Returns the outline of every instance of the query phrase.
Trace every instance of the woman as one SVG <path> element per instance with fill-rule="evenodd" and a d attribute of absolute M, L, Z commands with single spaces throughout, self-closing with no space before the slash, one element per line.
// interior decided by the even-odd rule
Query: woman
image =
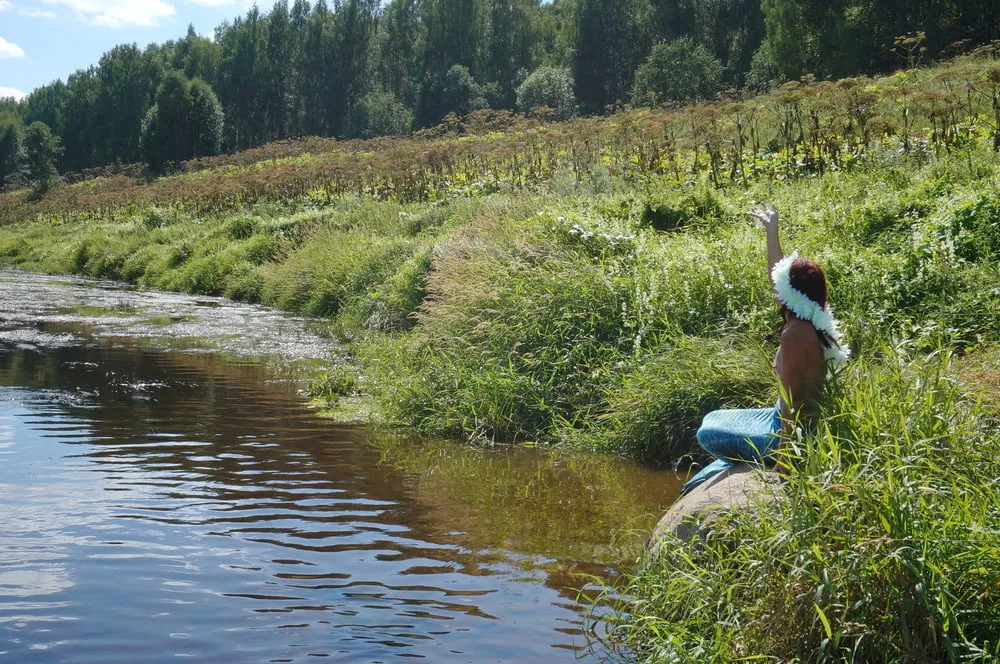
<path fill-rule="evenodd" d="M 699 444 L 718 459 L 688 481 L 682 490 L 683 494 L 737 462 L 771 463 L 783 439 L 792 436 L 798 421 L 814 414 L 825 376 L 827 362 L 838 363 L 845 361 L 849 355 L 827 302 L 827 286 L 822 269 L 812 261 L 793 254 L 785 258 L 780 245 L 777 210 L 766 207 L 752 209 L 749 214 L 761 222 L 766 230 L 769 273 L 784 322 L 774 366 L 778 379 L 781 396 L 775 408 L 715 411 L 706 415 L 697 434 Z"/>

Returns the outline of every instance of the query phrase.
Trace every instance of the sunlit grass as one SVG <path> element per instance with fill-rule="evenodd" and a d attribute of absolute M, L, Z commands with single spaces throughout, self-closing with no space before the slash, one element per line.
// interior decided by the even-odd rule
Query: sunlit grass
<path fill-rule="evenodd" d="M 800 661 L 805 662 L 995 662 L 1000 655 L 997 639 L 1000 609 L 996 594 L 1000 578 L 1000 520 L 997 493 L 1000 470 L 1000 437 L 964 384 L 953 377 L 954 362 L 948 352 L 921 358 L 901 348 L 889 348 L 853 364 L 824 404 L 824 424 L 797 446 L 795 467 L 787 488 L 788 499 L 736 517 L 707 540 L 668 541 L 660 558 L 650 561 L 626 589 L 632 600 L 610 629 L 609 639 L 644 662 Z"/>

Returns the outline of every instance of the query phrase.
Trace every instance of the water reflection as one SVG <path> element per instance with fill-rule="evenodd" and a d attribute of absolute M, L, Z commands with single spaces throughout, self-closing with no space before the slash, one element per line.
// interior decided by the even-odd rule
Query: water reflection
<path fill-rule="evenodd" d="M 581 573 L 612 574 L 630 547 L 623 543 L 632 524 L 641 533 L 676 490 L 674 478 L 603 459 L 554 456 L 522 450 L 477 451 L 440 443 L 387 440 L 371 443 L 365 432 L 325 423 L 299 404 L 297 383 L 214 354 L 166 352 L 119 339 L 113 344 L 91 342 L 65 321 L 35 326 L 34 339 L 73 337 L 73 343 L 24 343 L 27 333 L 0 337 L 0 653 L 20 662 L 163 662 L 183 655 L 196 661 L 300 661 L 320 655 L 351 662 L 393 661 L 401 656 L 441 661 L 570 661 L 589 658 L 581 611 L 575 600 Z"/>

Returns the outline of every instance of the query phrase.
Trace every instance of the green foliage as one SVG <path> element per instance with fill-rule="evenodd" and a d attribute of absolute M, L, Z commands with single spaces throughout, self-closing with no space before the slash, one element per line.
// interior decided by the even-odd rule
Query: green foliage
<path fill-rule="evenodd" d="M 392 95 L 384 92 L 373 92 L 361 97 L 355 110 L 356 117 L 353 122 L 353 133 L 357 136 L 363 138 L 369 138 L 381 136 L 401 136 L 409 134 L 413 121 L 413 113 Z"/>
<path fill-rule="evenodd" d="M 406 261 L 399 266 L 396 272 L 383 283 L 370 290 L 364 301 L 363 324 L 366 329 L 382 331 L 408 330 L 416 324 L 415 315 L 425 296 L 426 276 L 432 265 L 430 247 L 418 250 Z"/>
<path fill-rule="evenodd" d="M 368 293 L 393 275 L 398 265 L 412 255 L 413 247 L 411 241 L 401 238 L 380 238 L 360 233 L 332 229 L 315 234 L 281 263 L 267 266 L 264 275 L 263 302 L 314 316 L 333 316 L 355 301 L 364 301 Z"/>
<path fill-rule="evenodd" d="M 528 76 L 517 89 L 517 109 L 523 113 L 528 112 L 535 108 L 544 107 L 551 109 L 553 118 L 557 120 L 566 120 L 572 117 L 576 112 L 576 101 L 573 89 L 572 75 L 568 69 L 544 66 L 537 69 Z"/>
<path fill-rule="evenodd" d="M 697 453 L 693 431 L 705 410 L 770 403 L 776 395 L 771 365 L 779 321 L 767 275 L 762 235 L 742 212 L 762 200 L 782 209 L 785 246 L 815 258 L 827 271 L 833 303 L 857 358 L 828 385 L 821 424 L 802 439 L 788 489 L 790 502 L 751 522 L 736 520 L 700 546 L 675 544 L 628 587 L 615 636 L 646 661 L 993 661 L 999 616 L 992 595 L 1000 578 L 997 538 L 997 343 L 1000 333 L 1000 208 L 990 86 L 981 59 L 965 59 L 935 70 L 906 72 L 886 79 L 789 84 L 757 100 L 671 112 L 645 109 L 555 124 L 484 113 L 413 138 L 338 142 L 316 138 L 188 163 L 186 172 L 147 183 L 120 175 L 57 187 L 42 201 L 27 203 L 23 192 L 0 193 L 0 258 L 19 267 L 127 279 L 145 286 L 221 294 L 330 318 L 360 364 L 332 374 L 314 390 L 332 402 L 367 390 L 380 420 L 418 431 L 477 441 L 528 441 L 594 448 L 667 464 Z M 85 75 L 73 94 L 77 104 L 92 90 Z"/>
<path fill-rule="evenodd" d="M 335 406 L 341 398 L 356 394 L 359 389 L 360 377 L 356 369 L 348 365 L 337 365 L 311 383 L 308 390 L 310 398 L 319 400 L 327 406 Z"/>
<path fill-rule="evenodd" d="M 53 135 L 48 126 L 41 122 L 36 121 L 30 124 L 25 130 L 20 143 L 20 157 L 21 169 L 28 181 L 33 183 L 32 198 L 40 198 L 48 191 L 58 174 L 55 164 L 63 151 L 58 137 Z"/>
<path fill-rule="evenodd" d="M 722 84 L 722 64 L 701 45 L 688 38 L 682 38 L 670 43 L 662 43 L 655 45 L 646 61 L 636 70 L 631 97 L 634 106 L 654 106 L 670 103 L 690 103 L 713 98 L 720 91 Z"/>
<path fill-rule="evenodd" d="M 223 111 L 210 86 L 198 79 L 190 82 L 180 71 L 172 71 L 165 76 L 157 91 L 154 105 L 149 109 L 142 126 L 142 151 L 147 162 L 154 171 L 163 171 L 168 164 L 197 157 L 217 154 L 221 150 L 223 131 Z"/>
<path fill-rule="evenodd" d="M 222 145 L 224 122 L 224 116 L 222 108 L 215 94 L 209 85 L 200 79 L 192 79 L 189 94 L 187 134 L 190 138 L 190 152 L 189 157 L 198 157 L 215 155 L 221 151 Z"/>
<path fill-rule="evenodd" d="M 779 85 L 782 74 L 779 68 L 772 59 L 766 48 L 760 48 L 753 53 L 749 70 L 746 75 L 745 86 L 748 91 L 756 93 L 768 93 Z"/>
<path fill-rule="evenodd" d="M 442 107 L 445 111 L 465 115 L 479 109 L 488 108 L 489 104 L 485 97 L 485 90 L 475 81 L 466 65 L 455 64 L 445 74 L 440 92 L 443 96 L 441 101 Z"/>
<path fill-rule="evenodd" d="M 573 57 L 573 73 L 576 84 L 576 94 L 584 113 L 602 112 L 608 107 L 625 100 L 635 71 L 648 51 L 651 38 L 647 17 L 652 9 L 649 0 L 577 0 L 575 15 L 575 35 Z"/>
<path fill-rule="evenodd" d="M 475 80 L 468 67 L 462 64 L 454 64 L 442 74 L 435 73 L 429 74 L 423 85 L 417 117 L 422 126 L 430 126 L 438 123 L 449 114 L 465 115 L 479 109 L 489 108 L 487 97 L 487 89 Z"/>
<path fill-rule="evenodd" d="M 632 600 L 614 633 L 646 662 L 722 662 L 746 659 L 825 662 L 996 661 L 996 635 L 1000 613 L 991 593 L 1000 578 L 1000 545 L 995 494 L 1000 439 L 973 399 L 950 377 L 952 366 L 946 353 L 920 361 L 900 349 L 887 348 L 882 359 L 856 362 L 824 404 L 827 425 L 808 435 L 797 447 L 796 471 L 790 476 L 787 501 L 753 510 L 720 526 L 708 540 L 668 541 L 660 558 L 650 561 L 625 591 Z"/>
<path fill-rule="evenodd" d="M 678 459 L 693 452 L 691 442 L 705 413 L 721 408 L 747 408 L 773 404 L 777 397 L 770 358 L 759 346 L 744 339 L 684 336 L 662 349 L 654 349 L 626 373 L 622 375 L 621 382 L 610 387 L 606 393 L 607 406 L 593 435 L 596 447 L 655 462 L 665 459 Z"/>
<path fill-rule="evenodd" d="M 22 125 L 19 117 L 12 114 L 0 114 L 0 186 L 8 177 L 15 176 L 19 173 L 18 155 Z"/>
<path fill-rule="evenodd" d="M 163 78 L 176 70 L 189 80 L 202 79 L 215 91 L 225 119 L 224 148 L 229 151 L 257 148 L 269 142 L 302 136 L 347 137 L 400 134 L 405 114 L 399 107 L 378 115 L 367 96 L 385 91 L 416 116 L 413 129 L 433 127 L 450 112 L 460 115 L 479 108 L 530 110 L 531 106 L 517 102 L 517 89 L 528 74 L 542 67 L 571 68 L 575 98 L 585 113 L 603 112 L 630 99 L 636 71 L 655 43 L 689 39 L 722 65 L 723 86 L 761 91 L 782 80 L 885 72 L 906 64 L 949 57 L 958 49 L 995 40 L 1000 6 L 987 2 L 950 2 L 946 0 L 821 2 L 817 0 L 767 0 L 760 2 L 613 0 L 411 0 L 278 1 L 264 8 L 248 7 L 243 15 L 217 26 L 211 38 L 198 35 L 190 25 L 185 36 L 141 49 L 134 44 L 119 44 L 101 56 L 98 63 L 33 91 L 24 103 L 23 121 L 45 121 L 67 149 L 59 167 L 64 173 L 105 166 L 114 171 L 143 157 L 142 129 Z M 218 120 L 214 102 L 205 94 L 193 122 L 201 126 L 194 154 L 215 154 Z M 356 117 L 363 105 L 370 120 Z M 562 106 L 547 104 L 563 116 Z"/>

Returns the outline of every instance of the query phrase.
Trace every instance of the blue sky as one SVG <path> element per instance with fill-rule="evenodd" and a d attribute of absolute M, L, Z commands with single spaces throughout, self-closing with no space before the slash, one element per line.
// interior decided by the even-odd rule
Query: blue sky
<path fill-rule="evenodd" d="M 0 0 L 0 97 L 19 96 L 56 79 L 64 80 L 74 71 L 97 63 L 101 55 L 117 44 L 136 42 L 142 49 L 148 44 L 182 37 L 191 23 L 200 34 L 211 35 L 216 25 L 245 13 L 254 0 Z M 270 9 L 271 0 L 261 0 L 261 9 Z"/>

